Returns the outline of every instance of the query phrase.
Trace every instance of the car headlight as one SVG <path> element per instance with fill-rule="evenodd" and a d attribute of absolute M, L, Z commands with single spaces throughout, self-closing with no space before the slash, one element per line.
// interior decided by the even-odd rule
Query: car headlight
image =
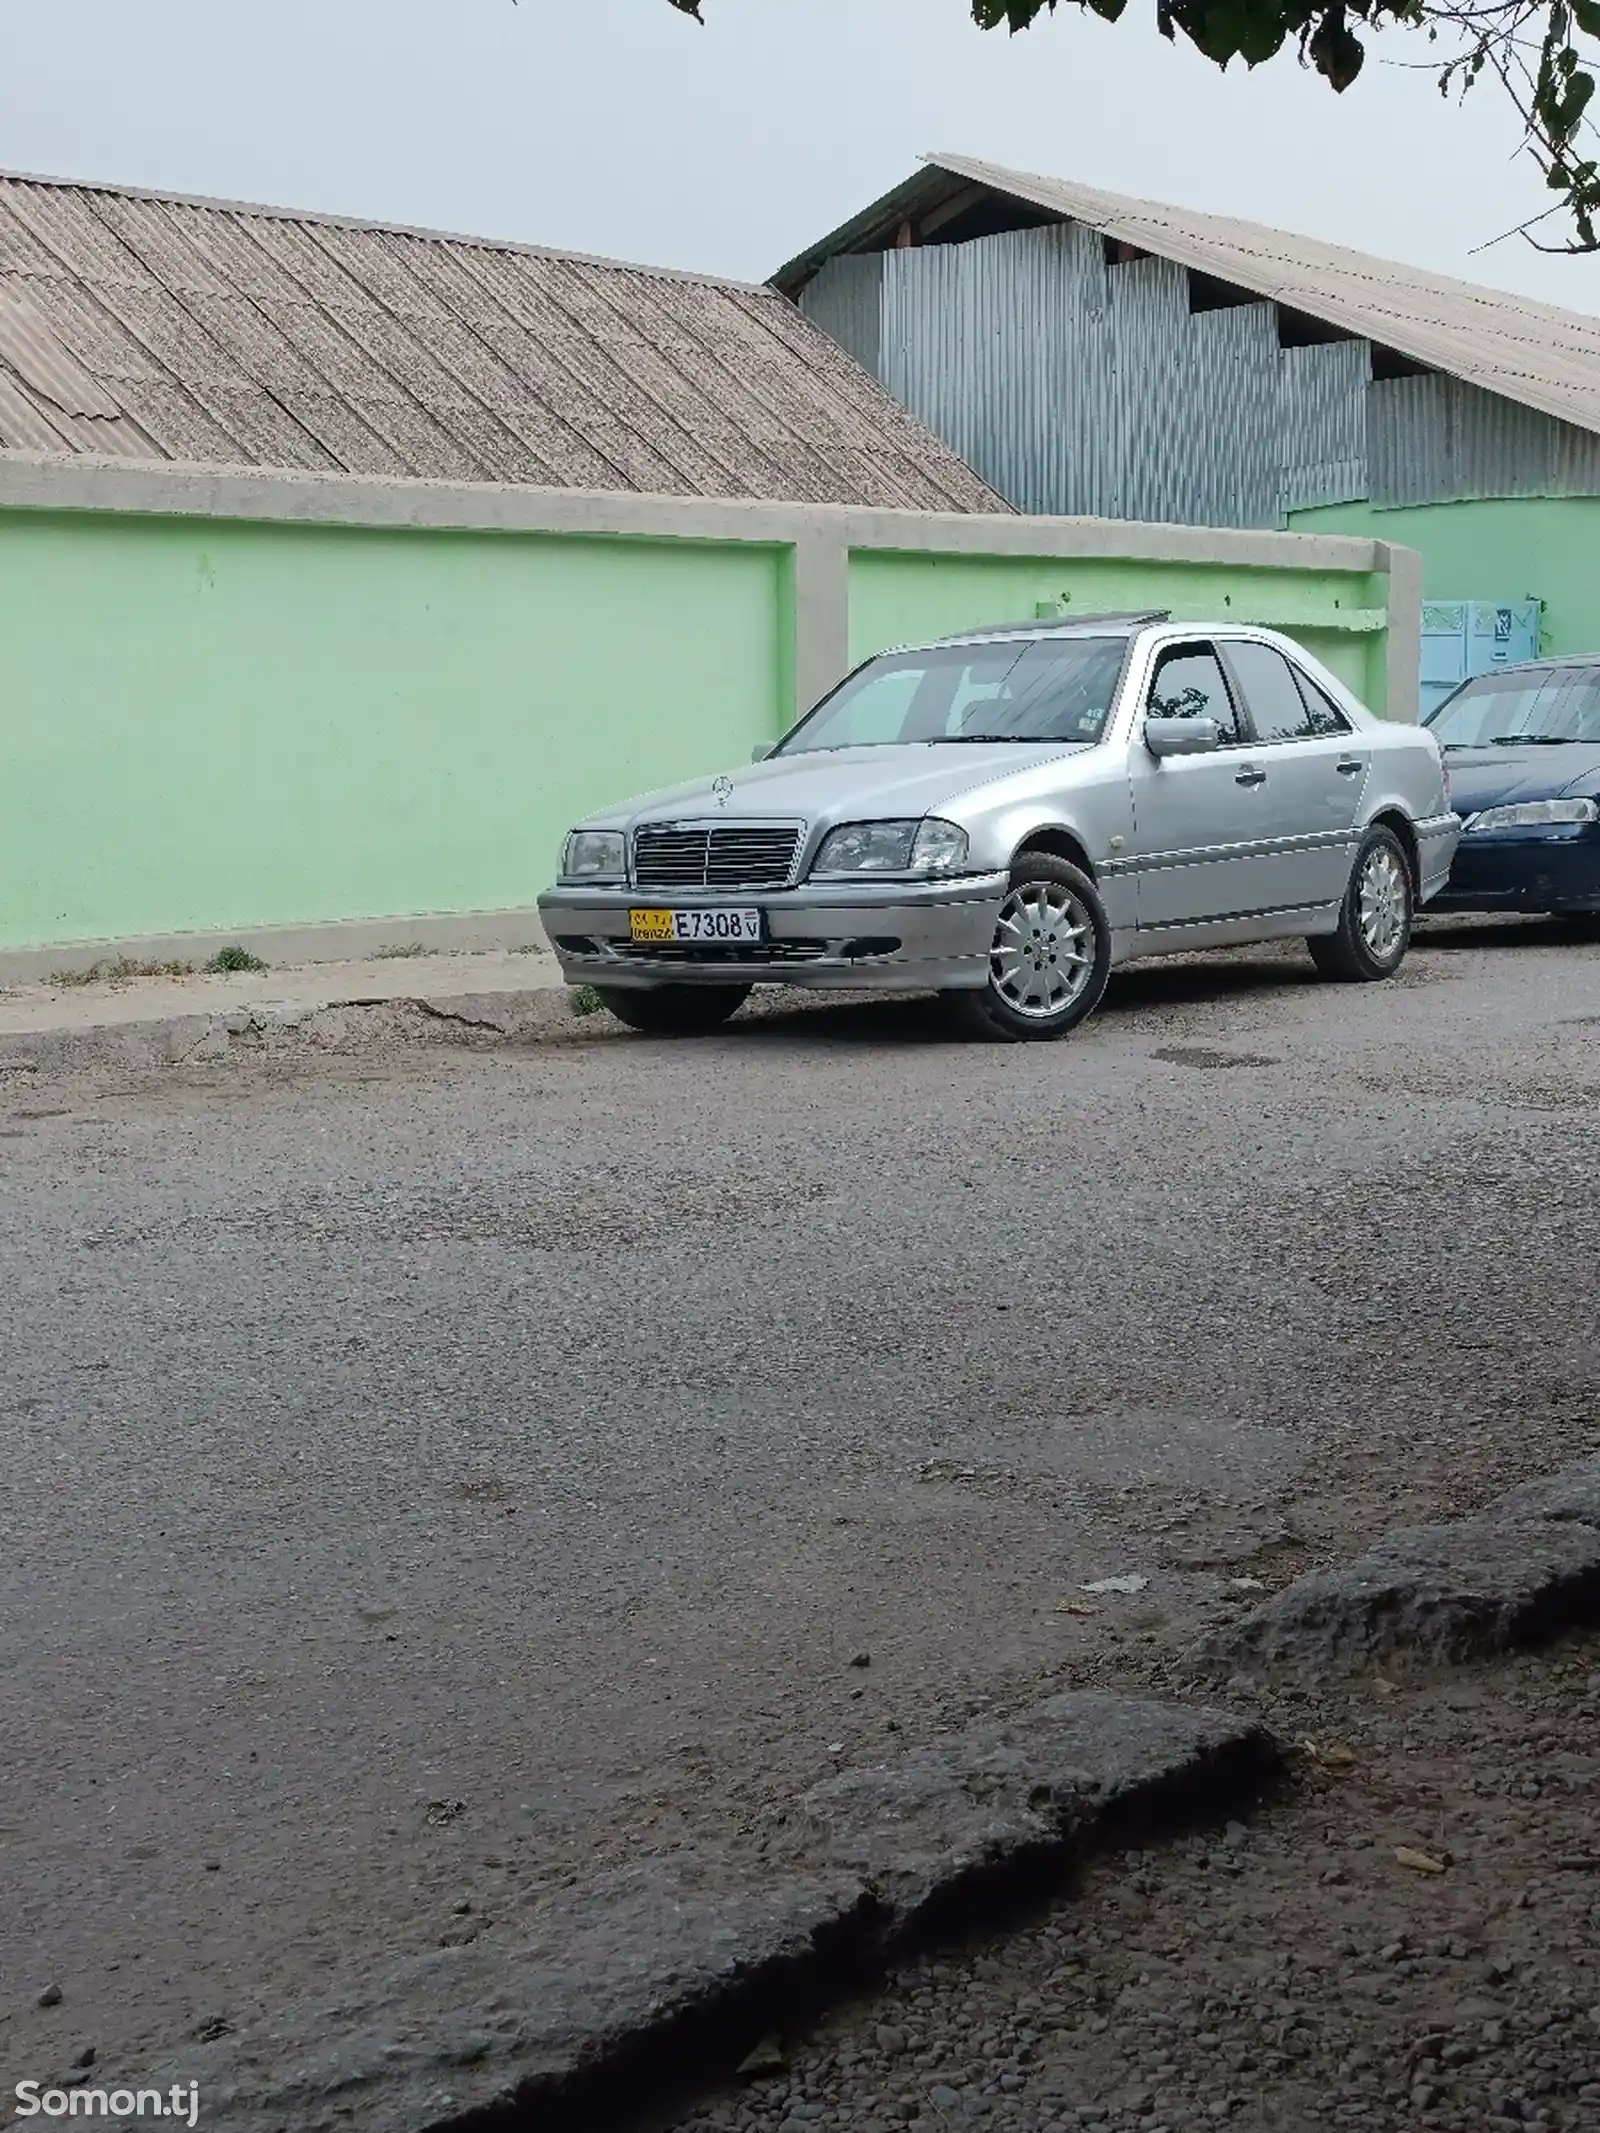
<path fill-rule="evenodd" d="M 967 859 L 968 835 L 958 825 L 934 817 L 918 820 L 893 820 L 842 825 L 827 834 L 811 867 L 812 876 L 935 874 L 955 870 Z"/>
<path fill-rule="evenodd" d="M 969 844 L 967 833 L 956 824 L 937 817 L 928 817 L 921 823 L 913 844 L 911 859 L 912 870 L 917 872 L 940 873 L 952 871 L 963 865 L 967 859 Z"/>
<path fill-rule="evenodd" d="M 561 873 L 563 880 L 586 883 L 620 883 L 626 879 L 625 835 L 618 831 L 573 830 L 566 839 L 562 854 Z"/>
<path fill-rule="evenodd" d="M 1600 804 L 1591 798 L 1581 797 L 1568 799 L 1553 799 L 1511 804 L 1489 808 L 1470 817 L 1465 825 L 1465 834 L 1498 829 L 1588 824 L 1600 821 Z"/>

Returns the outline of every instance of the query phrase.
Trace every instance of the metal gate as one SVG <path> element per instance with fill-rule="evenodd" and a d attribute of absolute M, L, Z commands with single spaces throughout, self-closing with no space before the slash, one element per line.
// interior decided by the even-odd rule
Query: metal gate
<path fill-rule="evenodd" d="M 1420 715 L 1424 717 L 1463 681 L 1500 665 L 1535 658 L 1539 655 L 1541 602 L 1525 598 L 1510 602 L 1424 602 L 1422 613 Z"/>

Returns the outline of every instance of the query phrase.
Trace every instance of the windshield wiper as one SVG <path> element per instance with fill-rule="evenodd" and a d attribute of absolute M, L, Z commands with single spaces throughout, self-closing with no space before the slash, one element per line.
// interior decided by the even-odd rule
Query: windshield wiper
<path fill-rule="evenodd" d="M 1572 745 L 1575 737 L 1528 733 L 1523 734 L 1495 736 L 1490 745 L 1501 746 L 1546 745 Z"/>
<path fill-rule="evenodd" d="M 1012 743 L 1038 745 L 1054 744 L 1058 737 L 1013 733 L 1008 734 L 963 732 L 939 737 L 944 742 L 963 744 L 968 743 Z"/>

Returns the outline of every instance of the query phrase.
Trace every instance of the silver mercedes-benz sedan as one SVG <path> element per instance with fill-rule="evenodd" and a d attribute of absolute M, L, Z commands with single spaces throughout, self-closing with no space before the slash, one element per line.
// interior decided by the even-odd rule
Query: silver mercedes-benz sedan
<path fill-rule="evenodd" d="M 1092 1013 L 1115 966 L 1136 957 L 1303 935 L 1324 975 L 1354 981 L 1388 978 L 1406 955 L 1414 909 L 1444 886 L 1458 837 L 1436 742 L 1423 728 L 1380 721 L 1299 646 L 1260 627 L 1180 625 L 1154 612 L 982 629 L 872 657 L 750 767 L 632 801 L 589 818 L 566 838 L 559 882 L 538 904 L 567 983 L 592 985 L 611 1012 L 638 1029 L 686 1035 L 720 1025 L 758 984 L 941 993 L 972 1033 L 1010 1039 L 1058 1037 Z"/>

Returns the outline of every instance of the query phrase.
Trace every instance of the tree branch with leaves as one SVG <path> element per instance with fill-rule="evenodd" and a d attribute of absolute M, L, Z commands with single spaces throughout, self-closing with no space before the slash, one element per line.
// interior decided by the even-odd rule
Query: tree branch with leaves
<path fill-rule="evenodd" d="M 1170 41 L 1183 37 L 1219 68 L 1238 58 L 1254 68 L 1293 45 L 1302 64 L 1318 72 L 1337 93 L 1348 89 L 1361 73 L 1372 36 L 1402 30 L 1444 49 L 1425 61 L 1408 61 L 1434 71 L 1442 95 L 1464 95 L 1489 79 L 1509 101 L 1520 129 L 1519 148 L 1535 162 L 1555 199 L 1549 209 L 1519 227 L 1538 249 L 1576 253 L 1600 252 L 1600 143 L 1587 112 L 1595 87 L 1593 69 L 1600 48 L 1600 0 L 1155 0 L 1157 30 Z M 1058 7 L 1076 6 L 1114 23 L 1123 17 L 1128 0 L 969 0 L 978 28 L 1021 33 Z M 1564 217 L 1564 235 L 1556 243 L 1532 235 L 1557 215 Z M 669 0 L 679 11 L 700 21 L 703 0 Z"/>

